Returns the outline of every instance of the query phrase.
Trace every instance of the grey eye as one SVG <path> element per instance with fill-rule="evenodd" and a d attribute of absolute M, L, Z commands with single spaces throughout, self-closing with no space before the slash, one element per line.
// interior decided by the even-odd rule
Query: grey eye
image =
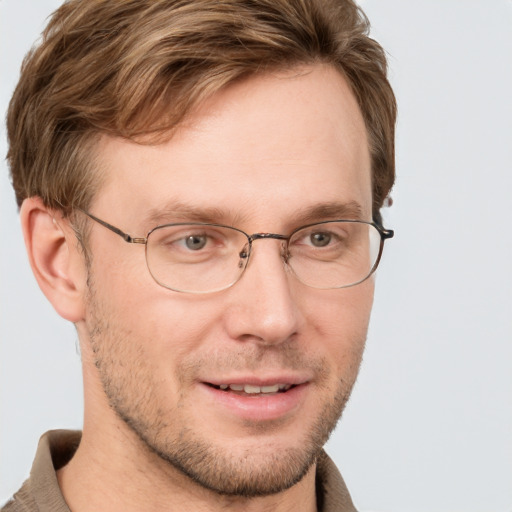
<path fill-rule="evenodd" d="M 187 237 L 185 241 L 185 244 L 187 248 L 194 251 L 199 250 L 204 248 L 207 242 L 207 236 L 203 235 L 192 235 L 188 237 Z"/>
<path fill-rule="evenodd" d="M 329 233 L 318 232 L 310 235 L 310 240 L 312 245 L 316 247 L 324 247 L 328 245 L 331 241 L 332 237 Z"/>

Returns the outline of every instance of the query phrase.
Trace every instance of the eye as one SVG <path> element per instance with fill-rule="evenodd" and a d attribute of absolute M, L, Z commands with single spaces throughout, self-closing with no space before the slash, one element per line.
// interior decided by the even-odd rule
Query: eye
<path fill-rule="evenodd" d="M 205 235 L 190 235 L 184 239 L 185 246 L 189 249 L 193 251 L 201 250 L 205 247 L 208 241 L 208 237 Z"/>
<path fill-rule="evenodd" d="M 295 250 L 305 251 L 309 254 L 322 255 L 324 258 L 328 253 L 333 255 L 335 251 L 345 250 L 348 246 L 351 236 L 350 231 L 351 225 L 344 222 L 330 222 L 328 223 L 322 223 L 303 228 L 295 232 L 290 241 L 289 247 L 295 247 Z"/>
<path fill-rule="evenodd" d="M 316 232 L 311 234 L 310 234 L 309 238 L 311 243 L 314 247 L 323 247 L 328 246 L 332 239 L 332 234 L 325 232 Z"/>
<path fill-rule="evenodd" d="M 196 226 L 169 226 L 156 230 L 151 241 L 153 247 L 157 246 L 168 252 L 192 255 L 202 255 L 209 254 L 219 249 L 225 245 L 227 239 L 220 230 L 206 229 L 197 228 Z"/>

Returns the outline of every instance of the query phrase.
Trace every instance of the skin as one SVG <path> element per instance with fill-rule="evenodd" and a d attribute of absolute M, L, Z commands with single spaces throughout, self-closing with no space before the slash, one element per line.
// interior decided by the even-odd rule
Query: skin
<path fill-rule="evenodd" d="M 356 379 L 366 337 L 374 289 L 373 278 L 345 290 L 317 290 L 301 284 L 282 262 L 279 240 L 256 240 L 248 268 L 240 281 L 227 290 L 198 296 L 170 291 L 156 284 L 147 270 L 143 245 L 130 245 L 100 225 L 92 224 L 88 242 L 91 260 L 87 266 L 69 223 L 56 212 L 48 211 L 36 197 L 24 202 L 21 217 L 32 266 L 43 291 L 60 314 L 77 325 L 83 358 L 85 401 L 83 440 L 73 460 L 57 473 L 67 503 L 74 512 L 122 510 L 233 510 L 256 511 L 315 510 L 315 457 L 337 421 Z M 154 147 L 104 136 L 98 149 L 98 163 L 107 179 L 88 210 L 134 236 L 143 236 L 157 224 L 191 218 L 190 210 L 208 210 L 209 220 L 229 224 L 249 232 L 289 233 L 303 223 L 303 212 L 329 204 L 358 204 L 362 220 L 371 220 L 370 161 L 364 123 L 356 101 L 341 73 L 328 66 L 319 65 L 250 78 L 225 88 L 192 114 L 169 142 Z M 271 418 L 263 401 L 250 418 L 237 407 L 226 407 L 205 383 L 285 379 L 301 381 L 301 389 L 291 406 Z"/>

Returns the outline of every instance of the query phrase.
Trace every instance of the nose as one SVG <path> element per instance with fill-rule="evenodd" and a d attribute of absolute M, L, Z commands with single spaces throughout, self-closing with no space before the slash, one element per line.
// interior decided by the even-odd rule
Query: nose
<path fill-rule="evenodd" d="M 284 262 L 282 255 L 282 242 L 278 240 L 262 240 L 253 243 L 250 260 L 242 278 L 229 290 L 230 298 L 229 307 L 225 311 L 226 327 L 231 338 L 243 341 L 253 341 L 262 345 L 270 345 L 282 343 L 293 337 L 299 330 L 302 318 L 297 295 L 297 283 Z"/>

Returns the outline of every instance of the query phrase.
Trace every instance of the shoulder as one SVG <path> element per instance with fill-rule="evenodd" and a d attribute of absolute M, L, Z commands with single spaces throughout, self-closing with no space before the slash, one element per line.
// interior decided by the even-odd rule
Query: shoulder
<path fill-rule="evenodd" d="M 38 512 L 39 508 L 36 503 L 32 494 L 30 487 L 30 480 L 27 480 L 20 489 L 0 510 L 0 512 Z"/>
<path fill-rule="evenodd" d="M 81 433 L 77 431 L 54 430 L 48 432 L 41 437 L 29 477 L 18 492 L 1 508 L 0 512 L 38 512 L 42 511 L 63 512 L 70 512 L 61 493 L 55 471 L 64 466 L 71 459 L 77 448 L 81 438 Z"/>

